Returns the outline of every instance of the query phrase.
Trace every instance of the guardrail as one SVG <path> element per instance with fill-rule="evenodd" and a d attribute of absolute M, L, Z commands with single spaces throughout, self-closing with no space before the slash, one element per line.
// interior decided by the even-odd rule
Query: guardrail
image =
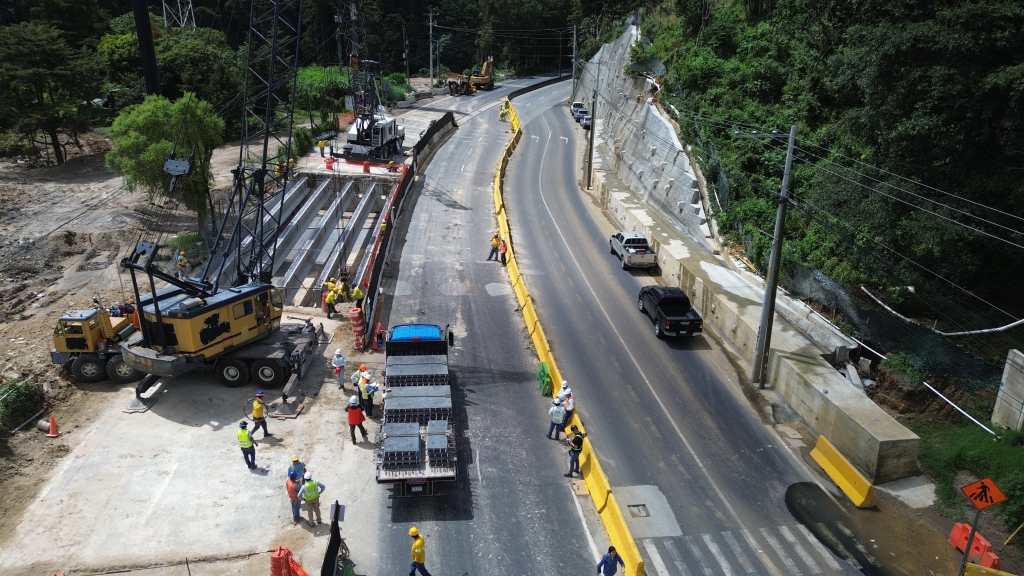
<path fill-rule="evenodd" d="M 513 130 L 513 137 L 506 146 L 497 166 L 493 182 L 493 198 L 500 236 L 507 243 L 506 268 L 528 332 L 539 360 L 546 368 L 554 385 L 551 393 L 556 395 L 562 376 L 517 262 L 509 224 L 503 200 L 503 179 L 508 162 L 522 135 L 518 114 L 509 97 L 501 106 L 500 116 L 508 119 Z M 579 462 L 583 479 L 612 544 L 616 548 L 626 565 L 625 572 L 627 576 L 643 576 L 644 564 L 635 540 L 630 531 L 607 476 L 604 472 L 592 441 L 586 442 Z M 576 409 L 568 425 L 575 425 L 585 433 L 586 429 Z M 561 79 L 528 87 L 533 90 Z M 518 95 L 530 90 L 522 90 L 512 95 Z"/>

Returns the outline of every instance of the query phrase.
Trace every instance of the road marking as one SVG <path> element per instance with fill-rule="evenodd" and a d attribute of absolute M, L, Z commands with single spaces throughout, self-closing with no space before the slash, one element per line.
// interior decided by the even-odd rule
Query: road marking
<path fill-rule="evenodd" d="M 797 528 L 810 543 L 811 545 L 825 561 L 832 570 L 840 570 L 841 568 L 831 552 L 802 524 L 798 524 Z"/>
<path fill-rule="evenodd" d="M 483 483 L 482 476 L 481 472 L 479 454 L 479 449 L 477 448 L 475 452 L 474 460 L 478 477 L 478 481 L 482 487 Z"/>
<path fill-rule="evenodd" d="M 671 574 L 660 554 L 655 546 L 653 541 L 649 539 L 644 539 L 642 543 L 653 565 L 655 574 L 669 575 Z"/>
<path fill-rule="evenodd" d="M 784 526 L 779 526 L 779 530 L 785 540 L 789 542 L 798 555 L 811 570 L 812 574 L 820 574 L 820 568 L 813 558 L 800 543 L 789 529 L 788 527 L 783 525 Z"/>
<path fill-rule="evenodd" d="M 741 527 L 745 526 L 736 512 L 723 493 L 673 417 L 667 406 L 658 394 L 637 359 L 614 323 L 583 270 L 563 231 L 554 217 L 543 191 L 544 164 L 548 145 L 552 135 L 548 121 L 544 117 L 544 123 L 549 132 L 542 149 L 540 167 L 538 171 L 538 190 L 547 213 L 580 275 L 612 330 L 643 380 L 687 451 L 709 482 L 708 483 L 732 518 Z M 784 576 L 764 553 L 759 553 L 766 567 L 776 576 Z"/>
<path fill-rule="evenodd" d="M 761 533 L 785 565 L 787 569 L 787 574 L 792 574 L 797 576 L 801 576 L 803 573 L 797 565 L 784 549 L 768 528 L 761 528 Z"/>
<path fill-rule="evenodd" d="M 564 136 L 560 136 L 560 139 L 564 145 L 568 143 L 568 138 Z"/>
<path fill-rule="evenodd" d="M 460 173 L 464 173 L 465 165 L 466 164 L 462 164 L 460 169 Z"/>
<path fill-rule="evenodd" d="M 705 534 L 701 536 L 707 547 L 711 552 L 725 576 L 732 576 L 733 572 L 731 566 L 728 561 L 722 553 L 721 550 L 710 534 Z"/>
<path fill-rule="evenodd" d="M 688 548 L 693 556 L 697 561 L 700 566 L 703 573 L 707 576 L 715 576 L 713 574 L 704 560 L 704 554 L 690 536 L 683 537 L 684 538 Z"/>
<path fill-rule="evenodd" d="M 691 574 L 687 567 L 684 565 L 682 556 L 675 544 L 673 540 L 665 540 L 664 543 L 665 547 L 669 552 L 673 559 L 673 563 L 681 576 L 690 576 Z"/>
<path fill-rule="evenodd" d="M 601 555 L 591 532 L 585 518 L 582 507 L 571 485 L 568 486 L 569 490 L 573 500 L 580 521 L 585 533 L 589 547 L 592 553 L 593 558 L 595 562 L 600 561 Z"/>
<path fill-rule="evenodd" d="M 735 537 L 730 531 L 724 531 L 722 534 L 728 546 L 741 565 L 742 569 L 749 575 L 756 574 L 755 570 L 752 564 Z"/>

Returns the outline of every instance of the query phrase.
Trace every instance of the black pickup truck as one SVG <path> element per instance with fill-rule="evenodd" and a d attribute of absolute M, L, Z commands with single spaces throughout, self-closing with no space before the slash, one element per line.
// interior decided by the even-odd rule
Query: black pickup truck
<path fill-rule="evenodd" d="M 671 336 L 694 336 L 702 333 L 703 322 L 699 314 L 693 309 L 687 296 L 681 289 L 654 285 L 641 287 L 638 298 L 638 309 L 651 319 L 655 326 L 655 335 L 659 338 Z"/>

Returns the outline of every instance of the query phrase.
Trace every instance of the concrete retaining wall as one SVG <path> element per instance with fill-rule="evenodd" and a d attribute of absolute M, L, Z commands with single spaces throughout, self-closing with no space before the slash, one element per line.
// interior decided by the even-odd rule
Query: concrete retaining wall
<path fill-rule="evenodd" d="M 916 474 L 919 438 L 886 413 L 861 391 L 850 385 L 845 378 L 823 359 L 821 351 L 799 331 L 777 316 L 773 328 L 768 381 L 792 409 L 817 434 L 825 435 L 855 466 L 877 484 Z M 664 238 L 658 245 L 658 258 L 665 284 L 682 287 L 704 319 L 706 328 L 719 339 L 742 371 L 749 371 L 752 367 L 763 295 L 706 250 L 689 239 L 665 239 L 657 221 L 626 192 L 613 192 L 608 195 L 608 213 L 624 229 L 644 232 L 649 238 Z M 744 377 L 749 382 L 749 372 Z"/>

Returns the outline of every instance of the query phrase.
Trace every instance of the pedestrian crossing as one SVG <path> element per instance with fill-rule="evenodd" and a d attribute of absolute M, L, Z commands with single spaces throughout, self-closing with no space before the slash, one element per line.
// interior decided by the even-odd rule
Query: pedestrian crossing
<path fill-rule="evenodd" d="M 645 561 L 646 573 L 650 576 L 776 576 L 856 575 L 862 573 L 861 566 L 874 563 L 874 559 L 845 526 L 837 523 L 819 523 L 811 529 L 799 523 L 753 528 L 741 528 L 714 533 L 686 534 L 677 537 L 640 539 L 640 549 Z M 832 548 L 840 552 L 842 558 L 836 556 L 814 534 L 822 535 Z"/>

